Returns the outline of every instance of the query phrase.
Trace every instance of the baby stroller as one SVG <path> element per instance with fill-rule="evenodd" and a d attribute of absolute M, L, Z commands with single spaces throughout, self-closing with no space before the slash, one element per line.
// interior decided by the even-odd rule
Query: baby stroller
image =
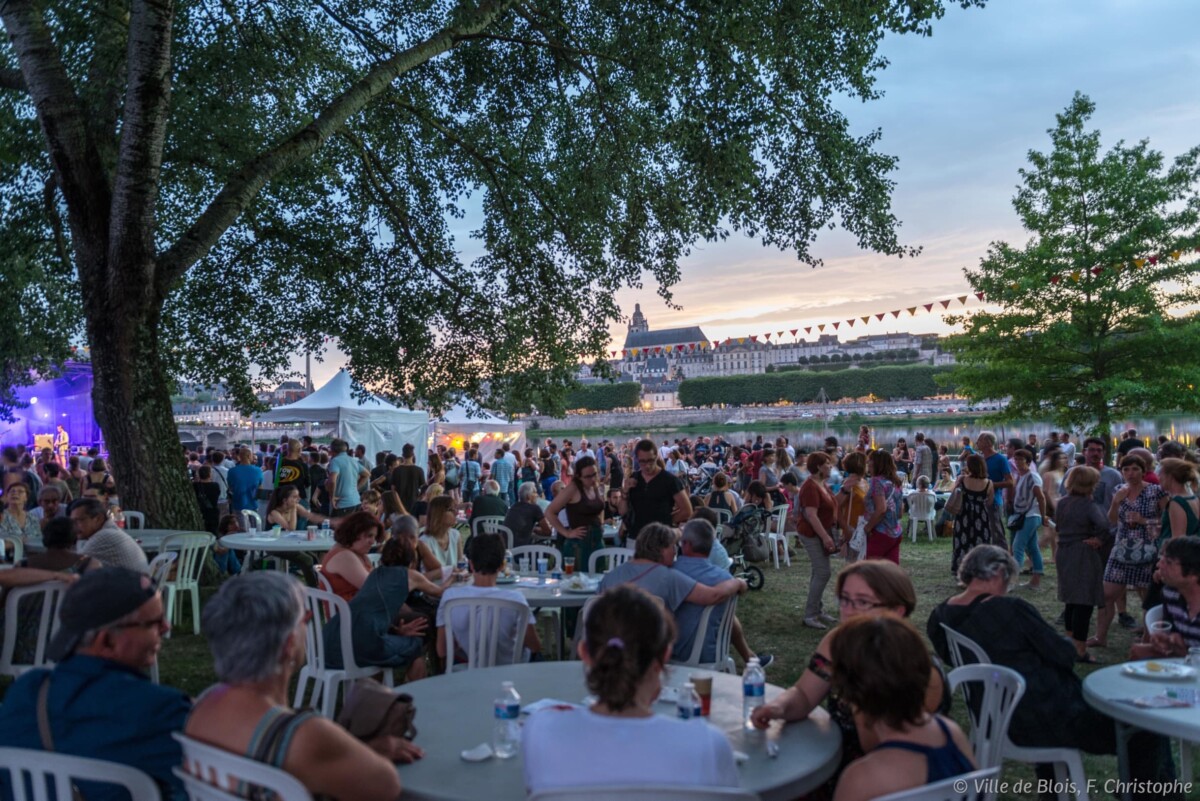
<path fill-rule="evenodd" d="M 735 577 L 744 579 L 751 590 L 761 589 L 765 582 L 765 575 L 761 569 L 749 563 L 766 561 L 770 555 L 770 548 L 767 537 L 767 522 L 770 518 L 770 514 L 756 505 L 748 504 L 728 523 L 722 525 L 720 529 L 721 541 L 732 559 L 731 572 Z"/>

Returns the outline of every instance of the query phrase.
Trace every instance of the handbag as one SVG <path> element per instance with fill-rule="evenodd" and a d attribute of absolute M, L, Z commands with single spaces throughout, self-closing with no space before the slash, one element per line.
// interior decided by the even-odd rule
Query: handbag
<path fill-rule="evenodd" d="M 1155 544 L 1141 539 L 1127 538 L 1117 544 L 1112 555 L 1113 560 L 1132 565 L 1142 565 L 1154 562 L 1158 556 L 1158 550 Z"/>
<path fill-rule="evenodd" d="M 944 507 L 944 511 L 946 515 L 956 516 L 961 512 L 963 504 L 963 490 L 961 486 L 956 486 Z"/>
<path fill-rule="evenodd" d="M 861 557 L 865 553 L 867 546 L 867 539 L 865 525 L 865 517 L 860 517 L 858 521 L 855 529 L 849 541 L 848 548 Z"/>
<path fill-rule="evenodd" d="M 1007 528 L 1015 534 L 1021 530 L 1024 526 L 1026 517 L 1026 513 L 1014 513 L 1007 518 Z"/>
<path fill-rule="evenodd" d="M 383 735 L 400 737 L 411 741 L 416 737 L 417 731 L 413 723 L 416 711 L 412 696 L 404 693 L 398 693 L 374 679 L 366 678 L 356 681 L 336 722 L 359 740 L 367 742 Z"/>

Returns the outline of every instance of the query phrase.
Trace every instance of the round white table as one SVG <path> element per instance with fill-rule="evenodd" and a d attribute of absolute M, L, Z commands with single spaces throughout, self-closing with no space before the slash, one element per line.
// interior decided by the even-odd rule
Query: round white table
<path fill-rule="evenodd" d="M 1194 743 L 1200 742 L 1200 710 L 1197 706 L 1173 708 L 1143 708 L 1128 702 L 1133 699 L 1159 695 L 1175 690 L 1189 690 L 1193 693 L 1200 692 L 1200 675 L 1187 680 L 1160 680 L 1132 677 L 1121 672 L 1128 662 L 1106 667 L 1092 672 L 1083 680 L 1084 699 L 1095 709 L 1114 719 L 1117 732 L 1118 769 L 1121 781 L 1129 781 L 1128 738 L 1136 730 L 1148 731 Z M 1181 663 L 1182 659 L 1158 659 L 1163 663 Z"/>
<path fill-rule="evenodd" d="M 220 544 L 227 548 L 246 551 L 271 553 L 325 552 L 331 549 L 335 543 L 333 537 L 321 537 L 319 532 L 315 540 L 307 540 L 307 531 L 283 532 L 280 538 L 275 538 L 267 531 L 252 535 L 245 533 L 238 533 L 226 535 L 220 538 Z"/>
<path fill-rule="evenodd" d="M 532 608 L 559 607 L 581 607 L 597 592 L 575 592 L 562 588 L 563 581 L 547 577 L 544 584 L 539 582 L 537 575 L 520 574 L 517 583 L 497 581 L 497 588 L 518 590 L 523 594 Z M 598 582 L 602 576 L 594 575 L 588 577 L 594 582 Z"/>
<path fill-rule="evenodd" d="M 460 753 L 492 739 L 492 704 L 502 681 L 512 680 L 525 705 L 546 698 L 580 704 L 587 694 L 582 662 L 550 662 L 491 668 L 436 676 L 405 685 L 401 690 L 413 696 L 418 712 L 415 723 L 419 733 L 416 742 L 427 752 L 423 760 L 398 767 L 404 790 L 401 798 L 425 801 L 523 801 L 526 797 L 523 774 L 523 755 L 507 760 L 493 758 L 479 764 L 462 761 Z M 693 672 L 714 676 L 710 722 L 728 734 L 733 749 L 750 755 L 739 767 L 743 787 L 758 794 L 765 801 L 781 801 L 804 795 L 827 780 L 835 771 L 841 756 L 841 733 L 823 710 L 817 710 L 809 720 L 783 726 L 777 721 L 766 734 L 745 735 L 741 728 L 741 682 L 738 676 L 674 667 L 665 675 L 669 686 L 681 686 Z M 768 737 L 781 747 L 778 758 L 767 756 L 765 742 Z M 675 716 L 675 704 L 657 703 L 656 713 Z M 765 692 L 768 701 L 782 693 L 784 688 L 768 684 Z M 585 758 L 586 744 L 581 743 L 581 758 Z M 673 768 L 687 770 L 686 764 Z"/>
<path fill-rule="evenodd" d="M 157 553 L 161 548 L 162 542 L 167 538 L 174 535 L 195 534 L 205 534 L 209 532 L 180 530 L 127 528 L 125 530 L 146 553 Z"/>

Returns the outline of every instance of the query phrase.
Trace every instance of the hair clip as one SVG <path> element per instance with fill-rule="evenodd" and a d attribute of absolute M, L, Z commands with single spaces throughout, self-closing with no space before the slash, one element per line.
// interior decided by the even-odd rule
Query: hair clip
<path fill-rule="evenodd" d="M 611 647 L 623 650 L 625 646 L 624 641 L 618 637 L 610 638 L 606 644 L 607 647 Z"/>

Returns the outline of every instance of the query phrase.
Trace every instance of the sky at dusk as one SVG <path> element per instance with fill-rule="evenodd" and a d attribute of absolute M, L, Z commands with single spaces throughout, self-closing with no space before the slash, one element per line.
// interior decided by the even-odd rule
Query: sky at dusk
<path fill-rule="evenodd" d="M 683 263 L 681 282 L 673 290 L 678 311 L 666 307 L 653 286 L 620 292 L 618 298 L 627 316 L 638 301 L 652 329 L 698 325 L 714 340 L 833 322 L 970 294 L 962 268 L 977 265 L 991 241 L 1025 242 L 1028 238 L 1010 206 L 1028 150 L 1049 150 L 1047 131 L 1078 90 L 1088 95 L 1098 106 L 1089 126 L 1102 132 L 1103 147 L 1146 139 L 1169 160 L 1200 142 L 1200 3 L 1195 0 L 993 0 L 984 8 L 962 9 L 952 3 L 930 38 L 888 36 L 880 49 L 891 65 L 876 78 L 884 97 L 865 103 L 849 100 L 841 106 L 857 134 L 882 129 L 879 151 L 899 157 L 893 201 L 902 243 L 924 248 L 916 259 L 895 259 L 859 250 L 853 238 L 841 231 L 825 231 L 812 250 L 825 264 L 815 269 L 797 262 L 795 256 L 734 234 L 726 243 L 700 245 Z M 948 332 L 940 317 L 922 312 L 915 317 L 902 316 L 838 331 L 843 338 L 891 331 Z M 335 352 L 313 368 L 317 386 L 333 374 L 342 361 Z M 613 327 L 614 349 L 620 350 L 626 326 Z M 967 309 L 980 307 L 973 297 Z"/>

